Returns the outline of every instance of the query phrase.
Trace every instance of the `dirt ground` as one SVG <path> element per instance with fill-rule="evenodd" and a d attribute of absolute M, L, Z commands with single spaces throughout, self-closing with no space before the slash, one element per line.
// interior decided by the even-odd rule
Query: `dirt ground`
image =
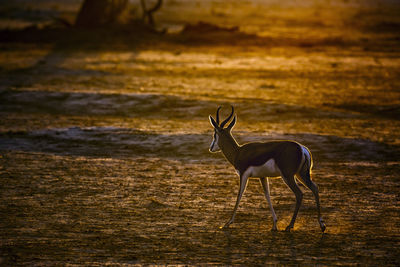
<path fill-rule="evenodd" d="M 83 32 L 65 29 L 48 30 L 37 28 L 19 31 L 18 26 L 46 22 L 36 18 L 48 11 L 66 15 L 75 14 L 79 1 L 69 0 L 57 5 L 48 0 L 24 9 L 20 1 L 0 7 L 0 14 L 12 14 L 0 21 L 7 28 L 0 31 L 0 265 L 68 265 L 113 266 L 178 264 L 197 265 L 349 265 L 400 266 L 400 30 L 399 6 L 395 1 L 365 2 L 353 1 L 306 1 L 297 5 L 289 1 L 233 1 L 227 5 L 220 1 L 167 1 L 156 20 L 170 31 L 165 35 L 126 36 L 135 33 Z M 251 180 L 241 202 L 235 222 L 226 230 L 218 229 L 229 219 L 235 203 L 239 181 L 234 169 L 221 155 L 208 153 L 213 131 L 207 118 L 222 104 L 224 117 L 228 114 L 231 103 L 235 108 L 239 119 L 232 133 L 241 144 L 257 140 L 293 139 L 309 147 L 314 157 L 313 179 L 319 186 L 323 217 L 328 227 L 323 235 L 320 231 L 313 194 L 303 186 L 304 198 L 293 232 L 283 232 L 293 213 L 295 197 L 279 178 L 270 181 L 271 195 L 278 218 L 278 232 L 271 232 L 272 218 L 258 180 Z M 201 20 L 229 27 L 240 26 L 240 32 L 174 32 L 186 23 L 195 23 Z"/>

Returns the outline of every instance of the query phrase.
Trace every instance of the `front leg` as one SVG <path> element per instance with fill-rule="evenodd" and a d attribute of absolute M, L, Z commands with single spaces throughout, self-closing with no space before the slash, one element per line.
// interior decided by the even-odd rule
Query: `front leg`
<path fill-rule="evenodd" d="M 237 197 L 236 203 L 230 220 L 222 227 L 219 228 L 222 228 L 220 229 L 229 227 L 230 224 L 232 224 L 235 218 L 236 212 L 243 194 L 247 186 L 248 179 L 248 175 L 241 175 L 240 178 L 240 182 L 239 191 Z"/>
<path fill-rule="evenodd" d="M 270 197 L 269 182 L 268 178 L 260 178 L 261 183 L 264 191 L 264 193 L 269 205 L 273 219 L 273 226 L 271 230 L 272 231 L 277 231 L 277 217 L 273 207 L 272 202 Z"/>

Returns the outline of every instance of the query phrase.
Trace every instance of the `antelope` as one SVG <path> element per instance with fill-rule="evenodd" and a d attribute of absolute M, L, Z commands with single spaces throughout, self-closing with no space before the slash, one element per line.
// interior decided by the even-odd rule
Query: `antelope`
<path fill-rule="evenodd" d="M 286 184 L 293 192 L 296 198 L 296 204 L 292 218 L 285 230 L 289 232 L 294 226 L 297 215 L 302 202 L 303 194 L 296 182 L 296 179 L 309 188 L 314 193 L 318 214 L 318 222 L 323 233 L 326 227 L 321 216 L 320 207 L 318 186 L 311 180 L 312 156 L 309 149 L 297 142 L 288 140 L 261 142 L 251 142 L 243 145 L 239 145 L 233 136 L 231 132 L 236 123 L 236 113 L 233 117 L 234 111 L 233 105 L 231 107 L 231 113 L 225 120 L 220 123 L 219 116 L 220 107 L 218 107 L 216 114 L 216 121 L 210 114 L 209 119 L 214 129 L 213 139 L 209 149 L 213 153 L 218 152 L 222 152 L 225 157 L 235 168 L 240 178 L 240 183 L 235 206 L 231 218 L 222 228 L 226 228 L 233 224 L 240 201 L 245 190 L 250 177 L 255 178 L 259 178 L 273 218 L 273 226 L 271 231 L 277 231 L 277 217 L 270 198 L 269 179 L 281 177 Z M 226 128 L 223 127 L 232 119 L 232 120 Z"/>

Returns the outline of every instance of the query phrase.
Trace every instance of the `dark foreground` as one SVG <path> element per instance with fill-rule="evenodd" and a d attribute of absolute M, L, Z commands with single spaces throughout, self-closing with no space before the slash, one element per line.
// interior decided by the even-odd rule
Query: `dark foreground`
<path fill-rule="evenodd" d="M 120 157 L 82 153 L 79 148 L 86 144 L 70 142 L 67 146 L 63 140 L 52 140 L 53 144 L 71 147 L 61 151 L 8 151 L 2 153 L 2 190 L 1 211 L 4 216 L 1 221 L 1 240 L 2 262 L 8 264 L 38 264 L 42 265 L 71 264 L 104 265 L 185 263 L 190 264 L 342 264 L 399 265 L 399 179 L 395 178 L 400 169 L 399 163 L 341 162 L 326 161 L 319 163 L 313 175 L 320 187 L 324 217 L 328 227 L 325 234 L 320 233 L 312 194 L 307 190 L 294 232 L 269 232 L 273 224 L 258 182 L 251 181 L 240 207 L 236 221 L 230 229 L 222 231 L 218 229 L 229 217 L 234 203 L 238 183 L 231 170 L 221 160 L 211 161 L 203 156 L 203 160 L 162 157 Z M 294 197 L 280 180 L 272 180 L 272 194 L 279 219 L 279 229 L 283 230 L 290 218 L 293 209 Z M 173 143 L 175 137 L 166 137 Z M 200 136 L 201 141 L 207 137 Z"/>

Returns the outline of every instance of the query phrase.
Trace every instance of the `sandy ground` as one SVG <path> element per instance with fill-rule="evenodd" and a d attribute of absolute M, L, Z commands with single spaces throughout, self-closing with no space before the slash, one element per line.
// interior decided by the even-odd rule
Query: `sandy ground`
<path fill-rule="evenodd" d="M 257 31 L 264 39 L 248 39 L 244 42 L 237 36 L 224 36 L 229 42 L 208 43 L 210 36 L 177 35 L 157 36 L 129 47 L 125 39 L 106 49 L 85 41 L 84 48 L 36 40 L 26 42 L 26 37 L 3 37 L 10 32 L 1 32 L 0 81 L 0 265 L 65 265 L 116 266 L 157 264 L 220 265 L 357 265 L 400 266 L 400 120 L 400 57 L 398 32 L 391 27 L 397 23 L 397 17 L 390 16 L 395 9 L 382 9 L 380 13 L 370 7 L 332 1 L 333 7 L 347 11 L 337 18 L 323 8 L 325 17 L 308 17 L 321 7 L 307 2 L 299 8 L 289 4 L 278 6 L 273 1 L 265 6 L 256 1 L 244 12 L 239 12 L 240 4 L 224 9 L 218 1 L 187 7 L 184 1 L 171 1 L 171 6 L 158 17 L 168 25 L 178 25 L 189 18 L 194 22 L 201 13 L 214 23 L 221 22 L 232 26 L 245 15 L 251 23 L 241 29 L 252 34 Z M 295 197 L 279 178 L 271 181 L 271 194 L 278 217 L 278 232 L 271 232 L 272 218 L 258 180 L 251 180 L 239 207 L 235 223 L 227 231 L 219 229 L 230 217 L 236 198 L 239 182 L 234 170 L 221 155 L 207 152 L 213 135 L 208 118 L 221 104 L 223 116 L 227 115 L 230 103 L 235 106 L 239 118 L 233 133 L 240 143 L 258 140 L 289 139 L 298 141 L 310 148 L 314 158 L 313 180 L 319 185 L 323 217 L 328 228 L 324 234 L 320 232 L 313 194 L 303 186 L 304 200 L 292 233 L 283 232 L 293 213 Z M 362 17 L 360 24 L 374 17 L 380 31 L 338 22 L 354 21 Z M 279 24 L 261 23 L 262 11 L 279 19 Z M 286 32 L 296 36 L 289 40 L 282 37 Z M 171 16 L 177 9 L 182 11 L 178 17 Z M 384 27 L 379 19 L 386 14 Z M 292 22 L 310 18 L 301 24 Z"/>

